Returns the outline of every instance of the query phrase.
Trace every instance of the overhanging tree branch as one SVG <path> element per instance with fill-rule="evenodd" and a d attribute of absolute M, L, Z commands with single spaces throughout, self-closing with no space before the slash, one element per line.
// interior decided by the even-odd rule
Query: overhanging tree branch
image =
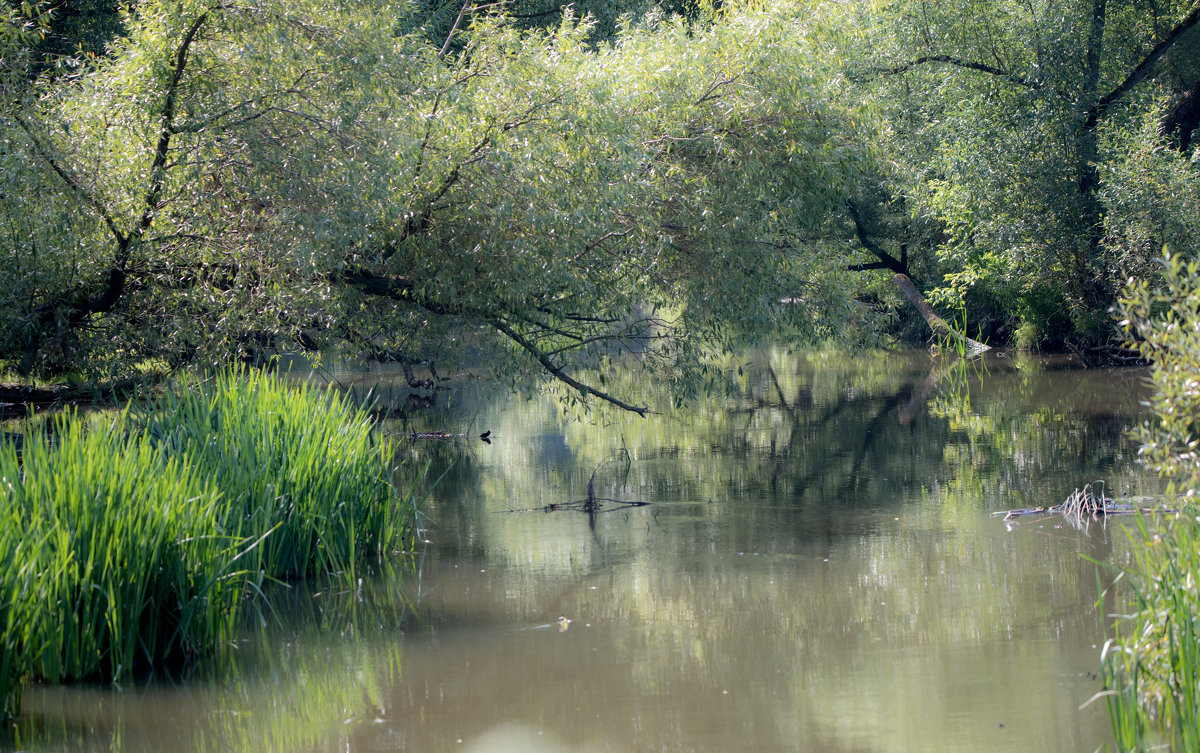
<path fill-rule="evenodd" d="M 1148 77 L 1153 69 L 1166 53 L 1178 44 L 1185 34 L 1200 22 L 1200 3 L 1197 3 L 1192 9 L 1139 63 L 1118 86 L 1102 97 L 1088 110 L 1084 128 L 1093 128 L 1112 105 L 1118 102 L 1138 84 Z"/>
<path fill-rule="evenodd" d="M 37 156 L 48 165 L 51 169 L 68 188 L 73 193 L 82 199 L 84 203 L 95 211 L 119 245 L 127 243 L 127 236 L 117 225 L 114 219 L 101 202 L 81 185 L 79 180 L 54 158 L 47 147 L 43 144 L 23 118 L 18 115 L 14 115 L 14 120 L 29 139 Z"/>
<path fill-rule="evenodd" d="M 870 72 L 880 75 L 898 75 L 920 66 L 933 63 L 938 63 L 989 74 L 1008 81 L 1019 86 L 1026 87 L 1037 86 L 1035 81 L 995 66 L 984 63 L 966 60 L 947 55 L 935 54 L 921 56 L 913 60 L 902 63 L 889 68 L 877 68 Z"/>
<path fill-rule="evenodd" d="M 901 292 L 920 313 L 935 335 L 965 344 L 968 351 L 974 354 L 991 349 L 985 344 L 975 340 L 951 326 L 939 315 L 933 309 L 917 287 L 907 269 L 907 257 L 898 260 L 869 239 L 857 205 L 851 201 L 846 206 L 854 225 L 857 238 L 862 245 L 880 260 L 876 263 L 856 265 L 847 268 L 852 271 L 860 271 L 872 269 L 888 269 L 894 273 L 893 280 Z"/>
<path fill-rule="evenodd" d="M 464 1 L 450 30 L 443 45 L 436 56 L 440 58 L 444 57 L 450 47 L 453 37 L 462 21 L 465 14 L 470 3 L 470 0 L 464 0 Z"/>
<path fill-rule="evenodd" d="M 148 230 L 160 205 L 176 110 L 176 98 L 187 64 L 189 49 L 211 11 L 205 11 L 189 26 L 173 57 L 174 67 L 164 95 L 158 136 L 141 214 L 133 229 L 128 232 L 122 231 L 114 218 L 100 201 L 90 194 L 72 174 L 58 162 L 23 120 L 17 118 L 18 125 L 28 136 L 36 153 L 68 187 L 99 215 L 116 241 L 116 254 L 98 292 L 43 303 L 34 313 L 41 327 L 52 326 L 65 308 L 65 323 L 79 326 L 93 315 L 112 311 L 125 293 L 128 280 L 127 265 L 132 247 Z"/>
<path fill-rule="evenodd" d="M 191 46 L 200 30 L 205 23 L 211 11 L 205 11 L 196 18 L 188 28 L 174 55 L 174 66 L 164 96 L 160 118 L 160 128 L 150 172 L 150 180 L 136 234 L 140 236 L 149 228 L 159 207 L 159 201 L 165 179 L 166 165 L 169 153 L 171 139 L 174 132 L 177 97 L 179 87 L 186 69 Z M 118 262 L 123 266 L 127 259 L 128 244 L 122 250 L 122 258 Z"/>
<path fill-rule="evenodd" d="M 359 268 L 350 270 L 343 270 L 330 276 L 331 281 L 350 286 L 365 294 L 408 302 L 435 314 L 473 318 L 492 327 L 520 347 L 536 360 L 544 370 L 557 379 L 582 393 L 593 396 L 626 410 L 644 417 L 649 411 L 647 407 L 631 405 L 605 392 L 576 380 L 555 364 L 549 355 L 494 313 L 478 309 L 435 301 L 417 294 L 410 279 L 377 274 Z"/>
<path fill-rule="evenodd" d="M 559 380 L 583 393 L 594 396 L 625 410 L 636 413 L 644 418 L 648 411 L 647 407 L 628 404 L 609 394 L 578 381 L 564 372 L 543 352 L 535 345 L 498 318 L 492 318 L 488 323 L 526 351 L 539 362 L 546 371 Z"/>
<path fill-rule="evenodd" d="M 898 274 L 902 274 L 912 278 L 907 266 L 907 253 L 902 254 L 902 259 L 898 259 L 869 239 L 858 206 L 852 201 L 848 201 L 846 206 L 855 228 L 856 235 L 861 245 L 868 251 L 877 257 L 878 261 L 873 263 L 848 266 L 848 271 L 863 271 L 877 269 L 886 269 Z"/>

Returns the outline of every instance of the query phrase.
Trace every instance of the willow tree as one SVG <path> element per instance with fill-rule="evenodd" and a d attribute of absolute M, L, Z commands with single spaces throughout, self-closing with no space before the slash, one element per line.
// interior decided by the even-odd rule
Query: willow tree
<path fill-rule="evenodd" d="M 821 246 L 796 243 L 842 205 L 861 160 L 850 112 L 830 104 L 827 57 L 814 41 L 812 15 L 799 5 L 765 10 L 723 11 L 691 24 L 664 16 L 625 29 L 612 45 L 592 45 L 587 23 L 568 17 L 550 30 L 524 31 L 502 16 L 474 18 L 457 51 L 402 23 L 412 9 L 370 0 L 233 2 L 145 0 L 126 10 L 125 33 L 93 67 L 74 76 L 49 79 L 4 123 L 0 153 L 0 357 L 26 374 L 72 368 L 98 375 L 120 373 L 146 357 L 177 363 L 258 348 L 368 348 L 406 361 L 486 354 L 509 373 L 540 370 L 587 394 L 640 410 L 571 375 L 578 365 L 630 350 L 663 379 L 693 386 L 704 354 L 730 345 L 739 333 L 795 332 L 824 337 L 857 316 Z"/>
<path fill-rule="evenodd" d="M 1192 0 L 1070 0 L 1066 2 L 921 2 L 895 2 L 860 19 L 862 57 L 853 66 L 856 77 L 870 88 L 883 113 L 893 169 L 882 179 L 888 199 L 903 197 L 909 218 L 935 221 L 934 231 L 926 236 L 940 261 L 940 299 L 957 301 L 968 295 L 1024 329 L 1028 341 L 1050 336 L 1082 350 L 1119 338 L 1109 311 L 1126 276 L 1141 273 L 1160 250 L 1105 242 L 1124 233 L 1112 226 L 1107 201 L 1115 195 L 1103 181 L 1128 152 L 1174 144 L 1186 148 L 1198 114 L 1191 105 L 1200 81 L 1200 6 Z M 1161 119 L 1157 134 L 1141 127 L 1149 119 Z"/>

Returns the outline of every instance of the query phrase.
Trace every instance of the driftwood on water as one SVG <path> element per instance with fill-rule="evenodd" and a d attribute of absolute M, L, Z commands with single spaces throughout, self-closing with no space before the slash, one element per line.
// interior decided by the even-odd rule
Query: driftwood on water
<path fill-rule="evenodd" d="M 633 501 L 596 497 L 594 490 L 595 471 L 587 484 L 587 497 L 583 499 L 560 503 L 552 503 L 541 507 L 510 510 L 507 512 L 529 512 L 534 511 L 551 512 L 561 510 L 572 510 L 581 511 L 593 516 L 599 512 L 616 510 L 634 507 L 647 506 L 651 503 L 644 501 Z M 610 503 L 615 506 L 605 508 L 602 503 Z"/>
<path fill-rule="evenodd" d="M 1097 519 L 1108 516 L 1141 513 L 1169 513 L 1177 510 L 1154 504 L 1154 500 L 1148 498 L 1139 500 L 1117 500 L 1094 492 L 1090 484 L 1081 490 L 1077 489 L 1062 504 L 1042 507 L 1016 509 L 991 513 L 993 517 L 1003 516 L 1003 520 L 1010 520 L 1020 517 L 1032 515 L 1060 515 L 1072 520 Z"/>
<path fill-rule="evenodd" d="M 423 432 L 411 431 L 407 436 L 413 440 L 449 440 L 466 438 L 470 435 L 463 433 L 453 433 L 442 431 Z M 479 439 L 488 444 L 491 444 L 491 431 L 488 430 L 479 435 Z"/>

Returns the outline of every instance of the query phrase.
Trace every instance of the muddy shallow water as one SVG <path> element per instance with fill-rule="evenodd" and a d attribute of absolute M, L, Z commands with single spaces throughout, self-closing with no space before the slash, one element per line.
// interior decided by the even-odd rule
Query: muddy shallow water
<path fill-rule="evenodd" d="M 123 688 L 30 688 L 17 735 L 5 750 L 517 751 L 1094 751 L 1109 739 L 1103 703 L 1078 708 L 1101 688 L 1095 674 L 1114 597 L 1097 607 L 1097 561 L 1120 565 L 1126 556 L 1124 524 L 1094 522 L 1084 530 L 1036 515 L 1008 526 L 991 511 L 1059 503 L 1075 488 L 1103 478 L 1110 493 L 1145 493 L 1154 487 L 1136 468 L 1136 449 L 1125 435 L 1144 396 L 1140 371 L 1075 371 L 1038 359 L 994 358 L 968 370 L 946 368 L 923 353 L 807 358 L 774 351 L 748 355 L 728 377 L 728 394 L 707 398 L 683 412 L 640 418 L 601 413 L 584 422 L 566 415 L 552 396 L 522 399 L 459 392 L 438 397 L 442 408 L 388 424 L 393 433 L 443 429 L 471 437 L 452 441 L 408 440 L 406 470 L 429 465 L 428 480 L 445 474 L 426 503 L 426 543 L 409 562 L 398 562 L 344 594 L 317 583 L 297 586 L 243 639 L 234 662 L 203 677 Z M 600 512 L 544 508 L 581 499 L 594 472 Z M 491 445 L 474 438 L 486 428 Z"/>

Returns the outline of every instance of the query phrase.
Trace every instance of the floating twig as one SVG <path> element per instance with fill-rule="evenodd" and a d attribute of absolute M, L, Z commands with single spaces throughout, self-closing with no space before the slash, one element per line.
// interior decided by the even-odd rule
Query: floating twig
<path fill-rule="evenodd" d="M 464 439 L 470 436 L 465 433 L 452 433 L 444 431 L 430 431 L 426 432 L 410 431 L 407 436 L 412 440 L 439 440 L 446 441 L 456 439 Z M 488 444 L 491 444 L 491 431 L 488 430 L 479 435 L 479 439 Z"/>

